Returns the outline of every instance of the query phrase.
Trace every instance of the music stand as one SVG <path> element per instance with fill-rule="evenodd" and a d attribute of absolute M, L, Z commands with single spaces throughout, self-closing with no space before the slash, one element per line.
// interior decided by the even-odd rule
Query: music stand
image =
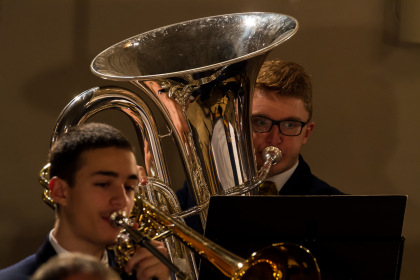
<path fill-rule="evenodd" d="M 310 250 L 318 262 L 323 280 L 355 279 L 359 280 L 384 279 L 399 279 L 403 246 L 402 228 L 407 197 L 403 195 L 366 195 L 362 196 L 348 195 L 338 196 L 236 196 L 212 197 L 210 201 L 205 236 L 230 251 L 246 259 L 254 252 L 274 243 L 285 242 L 293 242 L 304 246 Z M 228 279 L 206 262 L 201 263 L 199 280 Z"/>

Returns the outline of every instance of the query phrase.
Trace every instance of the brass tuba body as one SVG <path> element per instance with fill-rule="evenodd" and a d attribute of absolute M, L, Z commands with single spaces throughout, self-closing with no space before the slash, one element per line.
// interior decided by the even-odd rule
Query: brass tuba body
<path fill-rule="evenodd" d="M 297 21 L 286 15 L 270 13 L 245 13 L 216 16 L 188 21 L 153 30 L 133 37 L 118 43 L 100 53 L 92 62 L 91 69 L 94 74 L 105 79 L 130 82 L 138 87 L 151 98 L 163 114 L 180 151 L 186 171 L 186 179 L 192 195 L 198 206 L 205 204 L 211 195 L 223 192 L 235 186 L 248 184 L 254 180 L 257 174 L 253 151 L 250 123 L 250 114 L 253 88 L 260 68 L 270 51 L 292 36 L 297 30 Z M 152 170 L 146 161 L 147 173 L 152 175 Z M 205 212 L 201 212 L 203 226 L 205 221 Z"/>
<path fill-rule="evenodd" d="M 119 87 L 92 88 L 80 94 L 63 109 L 53 131 L 52 144 L 72 126 L 83 123 L 96 113 L 108 109 L 116 109 L 124 112 L 132 120 L 145 156 L 145 166 L 150 183 L 142 192 L 152 204 L 176 218 L 181 218 L 197 213 L 204 228 L 206 217 L 206 209 L 211 196 L 225 194 L 253 194 L 256 187 L 267 173 L 257 171 L 253 149 L 250 125 L 250 114 L 253 90 L 259 70 L 270 51 L 294 35 L 299 27 L 297 21 L 290 16 L 273 13 L 239 13 L 202 18 L 162 27 L 124 40 L 103 51 L 92 61 L 91 70 L 95 75 L 108 80 L 128 82 L 136 86 L 139 92 Z M 169 173 L 171 159 L 166 157 L 161 141 L 166 137 L 173 137 L 185 170 L 185 182 L 196 204 L 194 208 L 182 211 L 176 196 Z M 178 246 L 174 240 L 168 242 L 169 252 L 174 263 L 185 258 L 185 253 L 178 253 Z M 156 123 L 152 108 L 157 108 L 165 120 L 166 128 L 163 132 Z M 196 272 L 194 258 L 190 257 L 186 265 L 195 279 Z M 44 198 L 52 206 L 46 189 Z M 152 104 L 146 103 L 144 94 Z"/>

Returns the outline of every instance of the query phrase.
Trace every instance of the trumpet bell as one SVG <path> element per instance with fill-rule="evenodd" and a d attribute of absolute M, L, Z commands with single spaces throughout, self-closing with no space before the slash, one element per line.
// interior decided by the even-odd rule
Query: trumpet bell
<path fill-rule="evenodd" d="M 278 280 L 282 279 L 295 280 L 320 280 L 320 271 L 316 260 L 310 252 L 309 250 L 299 245 L 291 243 L 277 243 L 253 253 L 250 258 L 247 259 L 244 268 L 237 273 L 233 279 L 250 280 L 262 279 L 271 280 Z"/>

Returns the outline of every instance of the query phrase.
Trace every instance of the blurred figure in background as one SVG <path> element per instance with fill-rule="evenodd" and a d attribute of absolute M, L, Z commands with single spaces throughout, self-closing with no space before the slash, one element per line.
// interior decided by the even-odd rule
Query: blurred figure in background
<path fill-rule="evenodd" d="M 93 257 L 88 255 L 77 253 L 65 253 L 54 257 L 40 267 L 31 278 L 31 280 L 104 280 L 119 280 L 121 279 L 116 272 L 103 264 Z"/>

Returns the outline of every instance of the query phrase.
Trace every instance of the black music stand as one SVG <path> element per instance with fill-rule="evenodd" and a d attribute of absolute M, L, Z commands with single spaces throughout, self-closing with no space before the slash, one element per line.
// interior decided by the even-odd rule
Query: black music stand
<path fill-rule="evenodd" d="M 344 280 L 399 279 L 403 246 L 402 228 L 407 197 L 403 195 L 386 195 L 364 196 L 345 195 L 341 196 L 250 196 L 212 197 L 210 202 L 205 236 L 230 251 L 244 258 L 248 258 L 253 252 L 275 243 L 282 242 L 291 242 L 303 245 L 310 250 L 318 262 L 323 280 Z M 228 279 L 206 262 L 202 262 L 200 269 L 200 280 Z"/>

